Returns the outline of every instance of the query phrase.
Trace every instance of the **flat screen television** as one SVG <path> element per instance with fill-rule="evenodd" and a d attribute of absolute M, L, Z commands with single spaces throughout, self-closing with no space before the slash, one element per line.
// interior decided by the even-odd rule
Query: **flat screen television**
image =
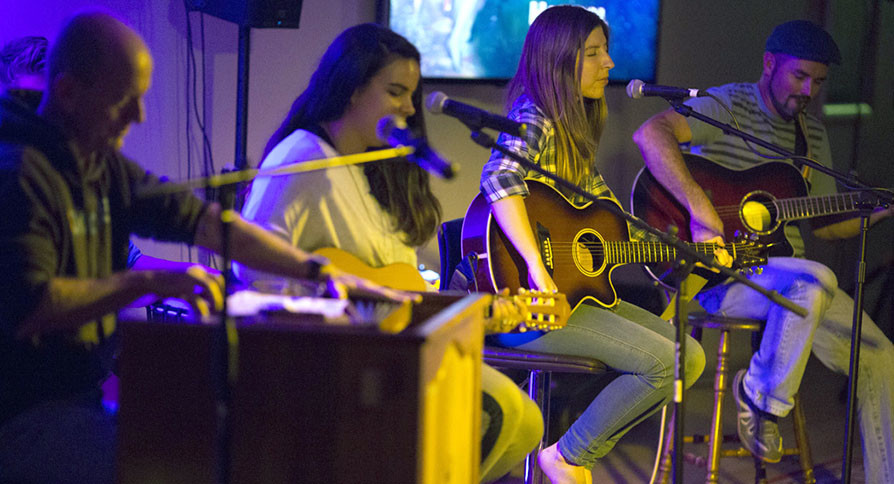
<path fill-rule="evenodd" d="M 379 20 L 393 30 L 403 35 L 419 48 L 422 56 L 422 77 L 432 80 L 488 80 L 503 83 L 515 74 L 527 29 L 536 16 L 550 5 L 575 4 L 593 10 L 605 19 L 610 28 L 609 51 L 616 65 L 610 73 L 610 83 L 625 83 L 632 79 L 654 82 L 656 75 L 661 0 L 379 0 Z"/>

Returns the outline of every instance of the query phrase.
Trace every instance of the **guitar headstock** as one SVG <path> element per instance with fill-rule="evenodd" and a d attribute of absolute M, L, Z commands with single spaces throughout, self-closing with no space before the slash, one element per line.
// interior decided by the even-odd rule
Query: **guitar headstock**
<path fill-rule="evenodd" d="M 767 265 L 768 261 L 769 246 L 760 242 L 755 234 L 748 236 L 737 233 L 733 245 L 734 252 L 730 252 L 734 257 L 734 267 L 749 273 L 755 272 L 760 273 L 760 267 L 755 267 Z"/>
<path fill-rule="evenodd" d="M 566 325 L 571 312 L 570 306 L 564 294 L 532 291 L 520 287 L 516 296 L 495 295 L 494 306 L 494 312 L 502 311 L 501 318 L 491 318 L 486 327 L 488 333 L 523 332 L 531 330 L 549 331 L 562 328 Z"/>

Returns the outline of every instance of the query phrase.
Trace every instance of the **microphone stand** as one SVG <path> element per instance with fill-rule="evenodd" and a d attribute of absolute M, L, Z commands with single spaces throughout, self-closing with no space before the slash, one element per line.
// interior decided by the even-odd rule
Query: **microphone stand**
<path fill-rule="evenodd" d="M 874 207 L 892 203 L 891 195 L 854 178 L 842 174 L 804 157 L 797 156 L 792 152 L 709 117 L 694 110 L 680 99 L 667 99 L 675 111 L 684 116 L 694 118 L 718 128 L 728 135 L 733 135 L 791 159 L 799 166 L 806 165 L 836 179 L 847 186 L 853 186 L 864 192 L 870 192 L 876 196 L 875 205 L 864 200 L 860 205 L 861 226 L 860 231 L 860 250 L 856 273 L 856 282 L 849 368 L 848 397 L 842 475 L 842 483 L 850 484 L 851 465 L 853 454 L 853 441 L 854 419 L 856 415 L 856 393 L 862 330 L 863 287 L 865 279 L 865 258 L 867 234 L 869 226 L 869 217 Z"/>
<path fill-rule="evenodd" d="M 700 254 L 674 236 L 652 227 L 647 223 L 612 204 L 604 201 L 565 179 L 544 169 L 538 165 L 496 143 L 494 138 L 482 132 L 483 126 L 476 126 L 465 123 L 470 128 L 472 140 L 483 147 L 495 150 L 517 162 L 527 170 L 540 173 L 561 187 L 599 205 L 636 226 L 648 232 L 666 244 L 675 248 L 678 254 L 677 269 L 681 277 L 677 277 L 677 326 L 675 348 L 674 406 L 677 420 L 675 432 L 679 437 L 675 438 L 673 462 L 675 483 L 682 483 L 682 429 L 683 391 L 685 387 L 683 367 L 685 347 L 686 304 L 679 300 L 681 291 L 680 285 L 697 261 L 708 267 L 719 270 L 719 272 L 744 284 L 768 298 L 775 303 L 803 317 L 807 314 L 806 310 L 783 297 L 776 291 L 771 291 L 759 286 L 737 272 L 715 263 L 712 257 Z"/>
<path fill-rule="evenodd" d="M 398 147 L 330 158 L 311 160 L 266 170 L 248 169 L 175 183 L 164 183 L 140 193 L 141 196 L 154 196 L 202 188 L 220 188 L 221 210 L 221 255 L 223 262 L 224 285 L 223 290 L 224 297 L 219 322 L 213 329 L 211 348 L 211 383 L 215 398 L 216 412 L 215 418 L 216 428 L 214 443 L 215 455 L 215 482 L 226 484 L 230 482 L 231 448 L 231 426 L 230 415 L 231 393 L 238 378 L 238 358 L 239 354 L 238 337 L 234 320 L 229 315 L 228 298 L 233 282 L 231 266 L 231 226 L 237 215 L 235 210 L 236 188 L 238 183 L 250 181 L 254 179 L 287 175 L 328 168 L 378 161 L 411 155 L 416 151 L 414 147 Z"/>

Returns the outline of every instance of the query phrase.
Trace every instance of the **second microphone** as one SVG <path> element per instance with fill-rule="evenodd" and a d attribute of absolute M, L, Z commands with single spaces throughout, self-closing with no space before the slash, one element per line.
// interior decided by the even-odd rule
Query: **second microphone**
<path fill-rule="evenodd" d="M 457 169 L 456 165 L 444 159 L 429 146 L 426 139 L 415 135 L 406 125 L 402 119 L 394 116 L 387 116 L 378 121 L 376 132 L 378 138 L 392 147 L 401 146 L 406 146 L 414 148 L 415 152 L 406 157 L 409 161 L 418 165 L 427 171 L 441 178 L 450 179 L 454 176 Z"/>

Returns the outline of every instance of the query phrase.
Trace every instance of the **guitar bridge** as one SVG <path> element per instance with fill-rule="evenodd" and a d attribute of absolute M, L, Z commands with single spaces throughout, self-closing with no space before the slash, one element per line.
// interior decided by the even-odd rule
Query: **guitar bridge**
<path fill-rule="evenodd" d="M 551 239 L 549 230 L 538 221 L 536 229 L 536 233 L 540 247 L 541 257 L 551 277 L 554 272 L 554 264 L 553 252 L 551 244 Z"/>

